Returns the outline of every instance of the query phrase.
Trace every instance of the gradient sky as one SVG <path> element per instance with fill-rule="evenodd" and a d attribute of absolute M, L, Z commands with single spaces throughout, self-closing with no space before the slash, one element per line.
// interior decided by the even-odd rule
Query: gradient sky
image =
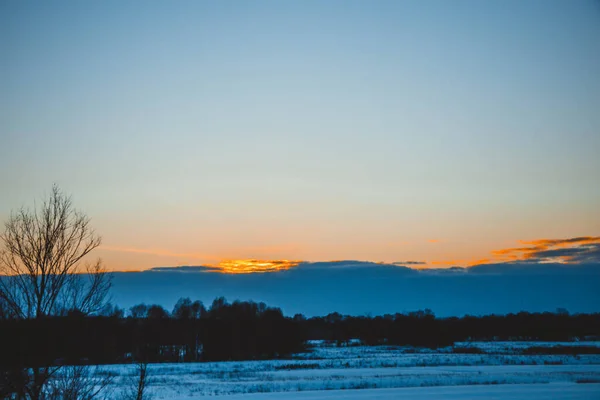
<path fill-rule="evenodd" d="M 596 1 L 472 1 L 200 1 L 154 2 L 148 1 L 52 2 L 4 1 L 0 3 L 0 220 L 7 220 L 10 211 L 44 196 L 56 181 L 93 220 L 93 225 L 103 237 L 103 248 L 97 251 L 111 270 L 144 269 L 157 266 L 215 264 L 218 260 L 244 258 L 318 260 L 426 261 L 427 265 L 464 265 L 493 256 L 492 251 L 519 246 L 518 241 L 600 235 L 600 4 Z"/>

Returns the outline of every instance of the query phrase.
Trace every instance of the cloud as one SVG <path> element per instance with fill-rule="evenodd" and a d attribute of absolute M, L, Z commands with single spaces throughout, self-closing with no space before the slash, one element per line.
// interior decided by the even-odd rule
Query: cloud
<path fill-rule="evenodd" d="M 543 249 L 543 247 L 537 246 L 535 247 L 529 247 L 511 248 L 496 250 L 492 251 L 491 253 L 495 256 L 502 256 L 513 255 L 517 256 L 518 253 L 523 252 L 529 252 L 541 249 Z"/>
<path fill-rule="evenodd" d="M 569 264 L 563 263 L 544 263 L 525 261 L 519 261 L 513 262 L 493 263 L 466 268 L 467 273 L 475 275 L 498 275 L 507 276 L 530 275 L 550 275 L 555 276 L 582 275 L 594 276 L 594 280 L 600 278 L 600 263 L 597 262 L 593 263 Z"/>
<path fill-rule="evenodd" d="M 240 260 L 224 260 L 214 265 L 188 266 L 164 267 L 158 267 L 148 270 L 154 272 L 215 272 L 229 274 L 237 274 L 260 273 L 283 271 L 297 266 L 304 261 L 284 260 L 270 260 L 248 259 Z"/>
<path fill-rule="evenodd" d="M 198 272 L 202 273 L 207 272 L 215 272 L 229 274 L 272 273 L 290 270 L 304 270 L 317 271 L 338 270 L 381 269 L 403 271 L 418 271 L 400 264 L 351 260 L 341 260 L 317 262 L 312 262 L 288 260 L 268 260 L 247 259 L 243 260 L 226 260 L 214 265 L 188 266 L 160 267 L 151 268 L 147 271 L 154 272 L 184 272 L 189 273 Z M 416 261 L 412 261 L 413 264 L 424 264 L 424 262 Z"/>
<path fill-rule="evenodd" d="M 238 260 L 224 260 L 214 265 L 188 266 L 162 267 L 158 267 L 152 268 L 147 271 L 156 272 L 216 272 L 228 274 L 238 274 L 259 273 L 283 271 L 297 266 L 304 263 L 303 261 L 291 260 L 271 260 L 249 259 L 242 259 Z"/>
<path fill-rule="evenodd" d="M 311 269 L 312 270 L 320 269 L 324 270 L 343 269 L 371 268 L 386 266 L 396 266 L 391 264 L 385 264 L 378 262 L 369 261 L 349 260 L 332 260 L 330 261 L 326 261 L 308 262 L 302 263 L 301 268 L 305 270 Z"/>
<path fill-rule="evenodd" d="M 528 247 L 519 247 L 496 250 L 491 252 L 497 262 L 511 262 L 542 263 L 559 263 L 568 264 L 591 263 L 600 263 L 600 237 L 587 236 L 562 239 L 547 239 L 531 240 L 527 241 L 521 240 L 518 242 Z"/>
<path fill-rule="evenodd" d="M 523 244 L 529 245 L 540 246 L 550 246 L 552 247 L 557 246 L 561 246 L 577 244 L 585 244 L 596 243 L 600 242 L 600 237 L 585 236 L 579 237 L 564 239 L 542 239 L 530 241 L 526 241 L 520 240 L 519 242 Z"/>
<path fill-rule="evenodd" d="M 232 274 L 262 273 L 301 269 L 322 270 L 345 269 L 350 270 L 384 268 L 388 269 L 392 267 L 399 271 L 426 271 L 430 274 L 441 274 L 442 270 L 453 274 L 465 272 L 463 267 L 467 267 L 475 272 L 490 272 L 503 265 L 505 269 L 525 268 L 540 264 L 550 268 L 550 264 L 557 265 L 600 264 L 600 236 L 583 236 L 574 238 L 556 239 L 520 240 L 522 246 L 491 251 L 493 257 L 475 260 L 443 260 L 427 262 L 416 260 L 389 262 L 378 262 L 351 260 L 338 260 L 318 262 L 310 262 L 297 260 L 275 259 L 233 259 L 220 261 L 211 255 L 199 253 L 178 253 L 160 249 L 146 249 L 103 246 L 103 250 L 137 253 L 191 260 L 199 260 L 200 266 L 162 267 L 150 269 L 154 272 L 214 272 Z M 409 267 L 431 265 L 435 268 L 423 268 L 419 270 Z M 203 264 L 207 259 L 216 259 L 215 263 Z M 478 268 L 485 265 L 490 266 L 486 269 Z"/>
<path fill-rule="evenodd" d="M 321 287 L 318 285 L 336 285 L 351 281 L 360 286 L 362 282 L 395 280 L 399 282 L 408 282 L 415 278 L 436 277 L 440 279 L 451 279 L 470 276 L 497 276 L 510 281 L 525 283 L 529 277 L 559 277 L 587 277 L 587 282 L 597 282 L 600 278 L 600 262 L 595 262 L 575 264 L 557 263 L 541 263 L 527 260 L 512 262 L 504 262 L 484 264 L 471 267 L 429 268 L 417 269 L 389 264 L 383 264 L 366 261 L 344 260 L 345 261 L 301 262 L 293 267 L 267 269 L 260 271 L 255 270 L 239 272 L 226 271 L 222 267 L 209 265 L 168 267 L 157 267 L 145 272 L 154 274 L 171 273 L 175 275 L 184 274 L 202 274 L 204 279 L 213 280 L 217 276 L 238 282 L 242 282 L 245 276 L 253 282 L 271 282 L 271 279 L 285 279 L 296 281 L 298 285 L 302 286 L 301 282 L 309 287 Z M 271 265 L 283 264 L 286 260 L 272 260 L 267 262 L 259 260 L 250 260 Z"/>
<path fill-rule="evenodd" d="M 546 250 L 540 251 L 536 251 L 529 254 L 528 257 L 530 259 L 534 258 L 540 260 L 554 259 L 553 258 L 570 259 L 574 256 L 588 251 L 588 247 L 574 247 L 572 248 L 563 248 Z"/>
<path fill-rule="evenodd" d="M 314 270 L 318 269 L 323 270 L 337 270 L 341 269 L 350 270 L 357 270 L 361 269 L 368 270 L 389 270 L 418 272 L 417 270 L 406 266 L 406 264 L 411 263 L 415 265 L 423 264 L 425 263 L 420 261 L 400 262 L 390 262 L 392 263 L 382 262 L 365 261 L 355 260 L 333 260 L 335 261 L 311 262 L 306 262 L 301 264 L 299 269 L 309 269 Z"/>
<path fill-rule="evenodd" d="M 448 268 L 427 268 L 418 270 L 419 273 L 425 275 L 440 275 L 444 276 L 453 275 L 464 274 L 468 272 L 471 268 L 467 268 L 458 266 L 453 266 Z"/>
<path fill-rule="evenodd" d="M 389 264 L 394 265 L 400 266 L 413 265 L 423 265 L 428 264 L 424 261 L 395 261 L 397 262 L 392 262 Z"/>
<path fill-rule="evenodd" d="M 273 272 L 285 270 L 295 267 L 304 262 L 303 261 L 297 260 L 270 260 L 248 259 L 244 259 L 240 260 L 227 260 L 219 262 L 214 268 L 221 271 L 220 272 L 236 274 L 245 273 L 256 273 Z"/>
<path fill-rule="evenodd" d="M 569 255 L 571 263 L 600 263 L 600 243 L 596 243 L 578 247 L 578 251 Z"/>

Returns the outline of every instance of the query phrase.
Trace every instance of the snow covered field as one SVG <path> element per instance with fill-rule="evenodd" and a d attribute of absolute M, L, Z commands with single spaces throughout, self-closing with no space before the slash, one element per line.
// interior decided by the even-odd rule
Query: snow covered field
<path fill-rule="evenodd" d="M 182 400 L 208 396 L 223 396 L 227 399 L 342 399 L 390 399 L 405 396 L 409 398 L 461 398 L 470 397 L 496 399 L 539 398 L 600 399 L 600 355 L 521 355 L 522 350 L 532 346 L 551 347 L 561 344 L 555 343 L 528 343 L 496 342 L 492 343 L 462 343 L 450 348 L 436 350 L 407 348 L 391 346 L 361 346 L 339 347 L 319 343 L 309 352 L 297 355 L 289 360 L 171 364 L 154 364 L 149 366 L 151 395 L 155 400 L 164 399 Z M 98 376 L 116 375 L 110 389 L 117 394 L 134 381 L 135 365 L 114 365 L 97 368 Z M 480 348 L 485 354 L 456 354 L 465 348 Z M 561 345 L 599 346 L 598 342 L 585 343 L 565 343 Z"/>
<path fill-rule="evenodd" d="M 600 384 L 580 385 L 565 383 L 555 383 L 546 385 L 534 384 L 521 384 L 494 386 L 457 386 L 379 389 L 372 389 L 349 391 L 330 391 L 287 393 L 252 394 L 246 395 L 235 395 L 222 397 L 223 400 L 338 400 L 344 399 L 353 400 L 383 400 L 404 399 L 451 400 L 474 399 L 499 400 L 527 400 L 542 399 L 565 400 L 597 400 L 600 392 Z"/>

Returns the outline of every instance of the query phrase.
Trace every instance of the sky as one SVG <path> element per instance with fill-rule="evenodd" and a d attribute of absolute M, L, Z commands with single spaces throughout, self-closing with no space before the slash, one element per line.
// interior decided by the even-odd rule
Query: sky
<path fill-rule="evenodd" d="M 600 224 L 600 3 L 596 1 L 424 1 L 191 1 L 169 2 L 140 1 L 64 2 L 1 1 L 0 7 L 0 221 L 8 219 L 11 211 L 45 197 L 54 182 L 72 196 L 75 206 L 88 214 L 104 242 L 96 252 L 110 270 L 143 270 L 159 266 L 217 265 L 224 260 L 361 260 L 418 266 L 424 268 L 524 260 L 531 251 L 506 251 L 526 247 L 536 252 L 572 248 L 597 249 Z M 563 251 L 561 261 L 578 262 Z"/>

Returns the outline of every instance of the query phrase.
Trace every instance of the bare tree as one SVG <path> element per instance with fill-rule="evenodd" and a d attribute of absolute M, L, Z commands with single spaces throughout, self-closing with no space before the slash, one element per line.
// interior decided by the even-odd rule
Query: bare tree
<path fill-rule="evenodd" d="M 125 390 L 121 398 L 123 400 L 148 400 L 152 398 L 148 392 L 149 380 L 148 361 L 138 361 L 136 364 L 135 374 L 132 378 L 129 385 Z"/>
<path fill-rule="evenodd" d="M 113 398 L 114 394 L 110 387 L 114 382 L 115 374 L 102 370 L 97 367 L 82 366 L 79 365 L 66 367 L 61 369 L 60 373 L 56 374 L 49 383 L 46 396 L 48 400 L 101 400 Z"/>
<path fill-rule="evenodd" d="M 149 397 L 147 392 L 148 380 L 148 372 L 147 368 L 148 366 L 147 362 L 141 362 L 137 364 L 139 376 L 138 374 L 138 382 L 136 394 L 136 400 L 147 400 Z"/>
<path fill-rule="evenodd" d="M 89 253 L 100 245 L 101 239 L 90 226 L 90 219 L 83 213 L 73 208 L 71 198 L 63 193 L 55 184 L 48 198 L 44 199 L 40 207 L 32 210 L 24 208 L 12 213 L 5 225 L 4 233 L 0 234 L 0 302 L 3 318 L 36 319 L 54 315 L 63 315 L 70 311 L 77 311 L 85 315 L 93 314 L 102 308 L 111 285 L 111 277 L 102 266 L 101 259 L 89 264 L 84 262 Z M 43 387 L 58 368 L 49 366 L 44 368 L 35 368 L 26 370 L 29 377 L 25 390 L 29 398 L 38 399 L 43 398 Z"/>
<path fill-rule="evenodd" d="M 73 208 L 70 197 L 64 195 L 55 184 L 48 199 L 44 200 L 39 210 L 22 208 L 11 216 L 5 224 L 5 231 L 0 237 L 2 248 L 0 255 L 0 274 L 10 276 L 0 280 L 0 298 L 3 300 L 5 311 L 17 318 L 37 318 L 48 315 L 58 315 L 68 310 L 77 310 L 85 314 L 96 312 L 103 306 L 110 286 L 110 277 L 103 268 L 100 260 L 81 268 L 81 262 L 90 252 L 100 245 L 101 239 L 90 226 L 90 219 L 83 213 Z M 88 272 L 84 276 L 81 272 Z"/>

